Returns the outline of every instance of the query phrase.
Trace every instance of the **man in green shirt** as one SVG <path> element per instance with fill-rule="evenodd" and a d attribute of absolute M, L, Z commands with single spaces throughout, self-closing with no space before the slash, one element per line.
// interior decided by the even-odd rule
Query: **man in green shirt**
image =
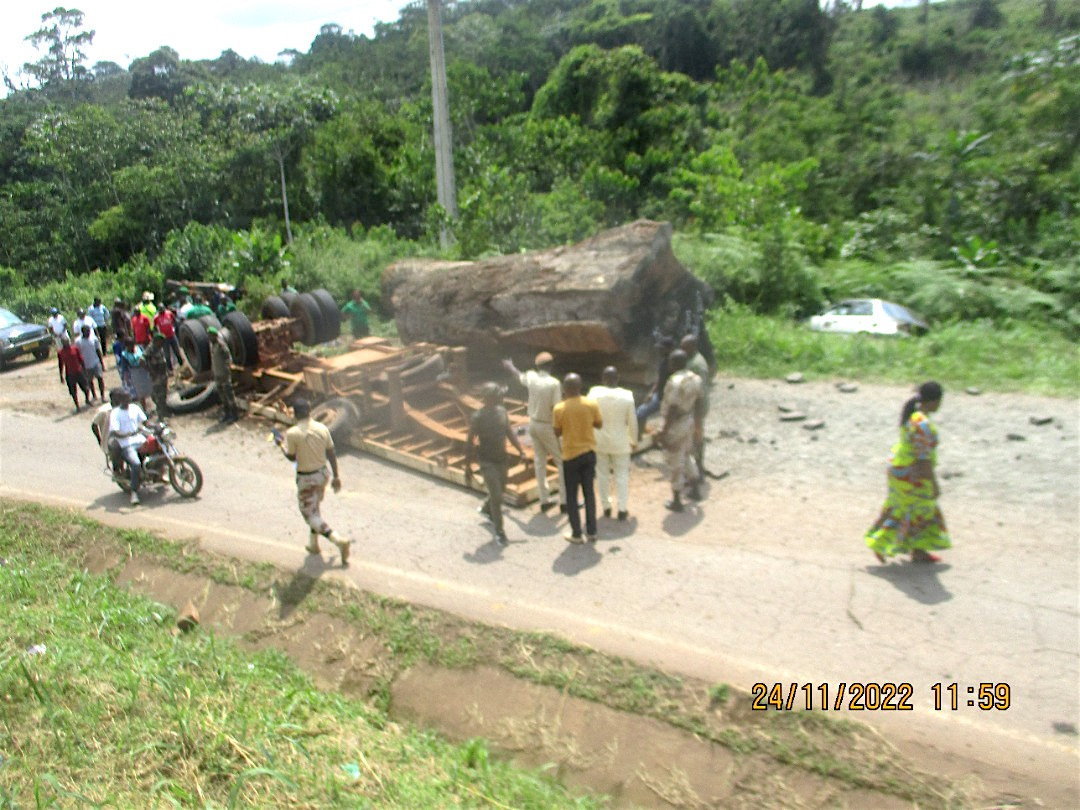
<path fill-rule="evenodd" d="M 218 305 L 216 314 L 219 319 L 220 320 L 224 319 L 225 315 L 236 310 L 237 309 L 232 299 L 229 295 L 223 295 Z"/>
<path fill-rule="evenodd" d="M 187 311 L 184 316 L 187 320 L 200 318 L 206 316 L 214 315 L 213 309 L 206 305 L 205 299 L 200 295 L 196 295 L 193 304 Z"/>
<path fill-rule="evenodd" d="M 351 319 L 351 328 L 354 339 L 370 335 L 369 316 L 371 308 L 359 289 L 353 289 L 351 296 L 351 300 L 347 302 L 341 310 L 344 315 L 349 315 Z"/>

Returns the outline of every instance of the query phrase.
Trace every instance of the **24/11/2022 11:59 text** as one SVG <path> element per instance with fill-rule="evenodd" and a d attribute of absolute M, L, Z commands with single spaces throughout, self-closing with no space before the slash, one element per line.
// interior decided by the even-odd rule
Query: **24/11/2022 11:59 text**
<path fill-rule="evenodd" d="M 889 711 L 914 711 L 915 688 L 908 682 L 896 682 L 778 683 L 768 684 L 758 682 L 752 686 L 752 709 L 758 711 L 776 710 Z M 934 711 L 956 711 L 963 707 L 976 708 L 985 711 L 1005 711 L 1011 706 L 1011 689 L 1008 683 L 993 683 L 985 682 L 969 686 L 956 683 L 938 683 L 930 685 Z"/>

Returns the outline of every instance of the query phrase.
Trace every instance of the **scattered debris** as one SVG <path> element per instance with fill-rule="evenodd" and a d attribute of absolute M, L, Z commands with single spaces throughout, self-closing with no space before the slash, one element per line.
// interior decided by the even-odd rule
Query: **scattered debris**
<path fill-rule="evenodd" d="M 47 651 L 46 645 L 42 644 L 35 644 L 26 649 L 27 655 L 34 656 L 44 655 Z"/>
<path fill-rule="evenodd" d="M 795 421 L 800 421 L 807 418 L 806 414 L 796 411 L 792 411 L 790 412 L 782 413 L 779 418 L 782 421 L 788 422 Z"/>
<path fill-rule="evenodd" d="M 796 384 L 804 382 L 804 375 L 799 372 L 793 372 L 785 377 L 786 382 L 790 384 Z"/>
<path fill-rule="evenodd" d="M 1040 426 L 1052 423 L 1054 421 L 1052 416 L 1037 416 L 1033 415 L 1029 417 L 1029 422 L 1033 425 Z"/>
<path fill-rule="evenodd" d="M 853 393 L 858 391 L 859 387 L 856 383 L 846 382 L 842 382 L 837 384 L 838 390 L 843 393 Z"/>
<path fill-rule="evenodd" d="M 964 473 L 961 471 L 954 471 L 948 470 L 941 473 L 941 477 L 946 480 L 963 477 Z"/>
<path fill-rule="evenodd" d="M 978 396 L 982 394 L 981 389 L 976 387 L 972 386 L 965 389 L 966 393 L 973 396 Z"/>
<path fill-rule="evenodd" d="M 812 431 L 822 429 L 825 425 L 825 419 L 815 419 L 802 424 L 803 429 Z"/>
<path fill-rule="evenodd" d="M 784 412 L 791 412 L 796 411 L 797 407 L 794 403 L 782 403 L 777 406 L 779 411 Z"/>
<path fill-rule="evenodd" d="M 1020 442 L 1021 441 L 1026 441 L 1026 437 L 1024 435 L 1016 433 L 1009 433 L 1005 436 L 1007 440 Z"/>
<path fill-rule="evenodd" d="M 176 625 L 179 630 L 186 632 L 194 629 L 200 622 L 200 618 L 199 613 L 192 600 L 189 600 L 177 617 Z"/>

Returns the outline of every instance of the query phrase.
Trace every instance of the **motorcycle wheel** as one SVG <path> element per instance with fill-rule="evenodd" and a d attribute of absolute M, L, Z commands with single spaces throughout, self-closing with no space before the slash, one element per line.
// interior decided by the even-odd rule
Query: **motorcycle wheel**
<path fill-rule="evenodd" d="M 171 486 L 182 498 L 195 498 L 201 490 L 203 483 L 203 476 L 199 467 L 194 461 L 186 457 L 181 457 L 174 460 L 174 464 L 169 470 L 169 478 Z"/>

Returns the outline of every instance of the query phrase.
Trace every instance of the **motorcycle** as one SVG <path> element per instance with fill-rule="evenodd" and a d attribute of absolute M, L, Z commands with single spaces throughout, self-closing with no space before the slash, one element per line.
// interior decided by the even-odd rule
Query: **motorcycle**
<path fill-rule="evenodd" d="M 183 498 L 195 498 L 203 486 L 203 475 L 198 465 L 191 459 L 178 451 L 173 442 L 176 433 L 164 422 L 148 423 L 143 427 L 147 438 L 137 450 L 141 464 L 140 487 L 163 487 L 168 483 Z M 107 473 L 118 486 L 126 492 L 130 491 L 129 471 L 122 457 L 118 461 L 107 451 L 106 456 Z"/>

